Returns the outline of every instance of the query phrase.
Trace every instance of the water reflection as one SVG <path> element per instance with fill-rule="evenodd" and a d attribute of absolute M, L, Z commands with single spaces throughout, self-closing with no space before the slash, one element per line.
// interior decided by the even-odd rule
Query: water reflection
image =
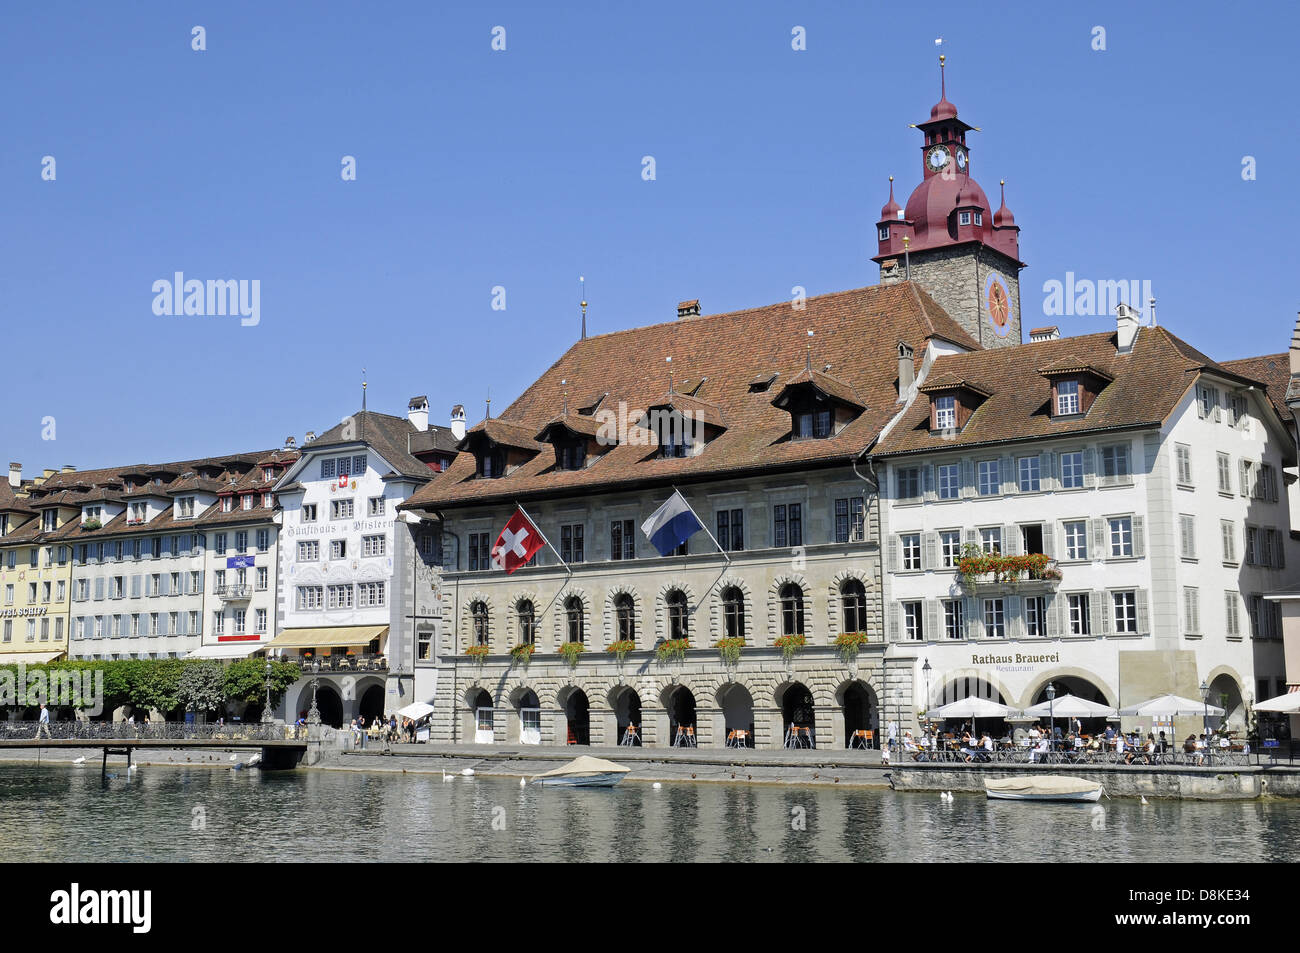
<path fill-rule="evenodd" d="M 331 862 L 364 860 L 681 861 L 940 861 L 1001 860 L 1110 861 L 1300 861 L 1300 802 L 1277 800 L 1206 803 L 1104 801 L 1099 805 L 1025 805 L 960 794 L 950 803 L 935 795 L 841 788 L 807 788 L 671 783 L 659 790 L 630 781 L 611 791 L 520 787 L 517 780 L 334 772 L 283 773 L 147 767 L 101 787 L 98 768 L 11 766 L 0 767 L 0 855 L 7 861 L 57 860 L 195 861 L 242 860 Z"/>

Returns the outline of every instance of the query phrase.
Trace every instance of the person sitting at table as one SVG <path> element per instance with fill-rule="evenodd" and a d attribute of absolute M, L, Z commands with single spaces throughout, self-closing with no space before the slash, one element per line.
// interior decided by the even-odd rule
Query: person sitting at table
<path fill-rule="evenodd" d="M 1113 741 L 1115 737 L 1115 731 L 1112 725 L 1108 724 L 1105 731 L 1105 738 L 1107 742 Z"/>
<path fill-rule="evenodd" d="M 1195 737 L 1193 744 L 1194 745 L 1193 752 L 1196 763 L 1201 764 L 1205 761 L 1206 747 L 1205 735 L 1203 732 L 1199 737 Z"/>
<path fill-rule="evenodd" d="M 1114 741 L 1115 747 L 1115 753 L 1117 758 L 1125 753 L 1126 744 L 1123 733 L 1116 733 Z"/>
<path fill-rule="evenodd" d="M 1027 739 L 1030 747 L 1036 747 L 1041 735 L 1036 724 L 1031 724 L 1031 725 L 1027 733 Z"/>
<path fill-rule="evenodd" d="M 1196 746 L 1195 734 L 1189 734 L 1183 745 L 1183 751 L 1187 754 L 1191 754 L 1195 752 Z"/>
<path fill-rule="evenodd" d="M 1162 754 L 1167 750 L 1168 744 L 1164 730 L 1163 729 L 1159 732 L 1158 741 L 1158 751 Z"/>
<path fill-rule="evenodd" d="M 1036 763 L 1042 760 L 1046 760 L 1049 750 L 1049 740 L 1045 734 L 1038 738 L 1033 748 L 1030 753 L 1030 763 Z"/>
<path fill-rule="evenodd" d="M 993 760 L 995 749 L 995 744 L 989 733 L 985 731 L 981 740 L 981 746 L 984 751 L 980 759 L 989 763 Z"/>

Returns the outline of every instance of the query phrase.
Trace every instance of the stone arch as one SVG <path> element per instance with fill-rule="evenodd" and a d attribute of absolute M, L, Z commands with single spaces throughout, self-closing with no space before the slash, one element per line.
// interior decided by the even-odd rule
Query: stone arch
<path fill-rule="evenodd" d="M 609 587 L 605 596 L 604 643 L 598 648 L 602 649 L 617 640 L 617 623 L 615 603 L 619 595 L 627 594 L 632 597 L 637 638 L 637 649 L 648 648 L 650 643 L 646 629 L 643 602 L 638 592 L 634 587 L 621 584 L 616 584 Z"/>
<path fill-rule="evenodd" d="M 544 694 L 539 687 L 526 678 L 521 678 L 507 683 L 502 692 L 502 696 L 508 703 L 510 707 L 517 709 L 525 695 L 531 692 L 538 700 L 540 706 Z"/>
<path fill-rule="evenodd" d="M 683 580 L 671 580 L 660 585 L 655 600 L 654 608 L 655 616 L 655 638 L 666 640 L 670 638 L 666 598 L 669 592 L 679 590 L 685 595 L 687 606 L 689 640 L 695 648 L 700 646 L 697 636 L 700 634 L 703 615 L 699 612 L 700 606 L 692 587 Z"/>
<path fill-rule="evenodd" d="M 878 614 L 872 611 L 871 604 L 877 601 L 879 595 L 873 576 L 862 570 L 851 567 L 847 567 L 835 573 L 829 583 L 827 592 L 828 642 L 833 642 L 843 631 L 843 616 L 841 604 L 841 586 L 850 579 L 860 582 L 863 587 L 867 603 L 867 615 L 869 622 L 875 620 Z"/>
<path fill-rule="evenodd" d="M 518 616 L 518 609 L 521 602 L 528 601 L 533 604 L 534 616 L 538 629 L 538 642 L 541 635 L 541 607 L 538 602 L 538 595 L 535 589 L 527 589 L 518 592 L 511 596 L 507 604 L 504 631 L 507 649 L 519 644 L 521 634 Z"/>
<path fill-rule="evenodd" d="M 498 631 L 495 602 L 489 594 L 476 589 L 465 600 L 462 605 L 460 632 L 460 643 L 457 654 L 463 654 L 466 649 L 474 644 L 474 638 L 471 608 L 476 602 L 481 602 L 487 607 L 488 625 L 488 643 L 491 648 Z"/>
<path fill-rule="evenodd" d="M 747 644 L 757 644 L 752 590 L 742 577 L 727 574 L 714 588 L 710 602 L 709 625 L 709 634 L 713 642 L 725 637 L 725 625 L 723 615 L 723 593 L 730 588 L 737 588 L 741 593 L 745 619 L 745 635 Z"/>
<path fill-rule="evenodd" d="M 1212 696 L 1210 702 L 1226 709 L 1223 718 L 1214 718 L 1212 722 L 1226 723 L 1231 729 L 1242 730 L 1246 727 L 1246 708 L 1245 701 L 1247 694 L 1245 683 L 1237 671 L 1229 665 L 1220 665 L 1211 670 L 1205 678 L 1205 683 L 1213 689 L 1215 682 L 1222 678 L 1228 678 L 1233 684 L 1236 691 L 1236 700 L 1231 699 L 1216 701 Z"/>
<path fill-rule="evenodd" d="M 1011 692 L 1003 681 L 995 675 L 992 669 L 966 666 L 946 671 L 938 675 L 932 684 L 933 697 L 928 708 L 934 708 L 958 699 L 945 697 L 945 688 L 958 680 L 967 679 L 982 681 L 1001 696 L 1004 704 L 1014 708 L 1015 693 Z"/>
<path fill-rule="evenodd" d="M 873 731 L 873 746 L 879 744 L 879 730 L 882 723 L 881 694 L 878 687 L 873 684 L 869 678 L 854 677 L 843 680 L 835 690 L 833 696 L 841 721 L 841 726 L 837 733 L 841 735 L 833 739 L 834 744 L 847 748 L 852 746 L 857 731 Z"/>
<path fill-rule="evenodd" d="M 558 651 L 560 643 L 567 641 L 567 603 L 573 598 L 578 598 L 582 603 L 584 640 L 587 644 L 589 651 L 600 647 L 593 644 L 592 601 L 586 590 L 578 587 L 566 587 L 555 599 L 552 609 L 553 628 L 551 634 L 553 643 L 547 647 L 554 651 Z M 545 634 L 539 631 L 539 642 Z"/>
<path fill-rule="evenodd" d="M 1092 684 L 1103 694 L 1106 704 L 1112 707 L 1118 707 L 1118 695 L 1106 681 L 1091 671 L 1075 667 L 1061 667 L 1035 678 L 1021 697 L 1019 707 L 1023 709 L 1033 705 L 1039 693 L 1043 691 L 1049 682 L 1059 681 L 1064 678 L 1074 678 Z"/>
<path fill-rule="evenodd" d="M 763 644 L 770 645 L 781 633 L 781 615 L 780 592 L 787 583 L 797 585 L 802 592 L 803 606 L 803 624 L 805 637 L 810 644 L 814 641 L 812 637 L 815 627 L 813 623 L 812 609 L 811 588 L 803 576 L 799 574 L 777 574 L 768 590 L 768 612 L 769 624 L 767 637 Z"/>

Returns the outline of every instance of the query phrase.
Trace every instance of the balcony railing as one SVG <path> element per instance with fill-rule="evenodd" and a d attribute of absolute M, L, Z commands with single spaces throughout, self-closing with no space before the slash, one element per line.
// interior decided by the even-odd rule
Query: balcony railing
<path fill-rule="evenodd" d="M 1057 591 L 1062 578 L 1062 573 L 1056 560 L 1039 553 L 1015 556 L 1004 556 L 997 553 L 987 554 L 969 544 L 964 550 L 956 565 L 958 580 L 963 587 L 972 591 L 993 591 L 1013 593 L 1045 593 Z"/>
<path fill-rule="evenodd" d="M 250 586 L 246 584 L 236 584 L 216 587 L 215 594 L 220 598 L 227 601 L 244 601 L 250 599 L 252 590 Z"/>
<path fill-rule="evenodd" d="M 388 672 L 388 661 L 386 656 L 367 654 L 350 656 L 332 655 L 319 657 L 321 675 L 336 672 L 369 671 Z M 306 677 L 315 674 L 311 665 L 318 659 L 308 658 L 286 658 L 281 661 L 297 665 Z"/>

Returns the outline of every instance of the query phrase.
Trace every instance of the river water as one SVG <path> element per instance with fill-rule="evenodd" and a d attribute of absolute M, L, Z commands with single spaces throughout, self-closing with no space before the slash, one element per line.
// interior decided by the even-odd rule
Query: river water
<path fill-rule="evenodd" d="M 518 780 L 331 771 L 269 772 L 146 766 L 127 777 L 123 768 L 103 787 L 98 763 L 84 767 L 0 765 L 0 858 L 6 861 L 724 861 L 1137 861 L 1300 861 L 1300 802 L 1281 800 L 1209 803 L 1114 800 L 1092 805 L 991 803 L 982 796 L 955 794 L 951 803 L 934 794 L 897 793 L 886 790 L 666 783 L 657 791 L 644 782 L 626 782 L 611 790 L 520 787 Z"/>

